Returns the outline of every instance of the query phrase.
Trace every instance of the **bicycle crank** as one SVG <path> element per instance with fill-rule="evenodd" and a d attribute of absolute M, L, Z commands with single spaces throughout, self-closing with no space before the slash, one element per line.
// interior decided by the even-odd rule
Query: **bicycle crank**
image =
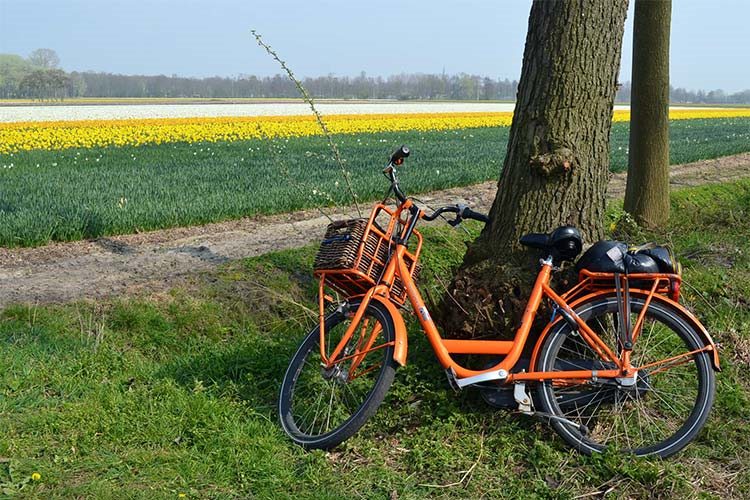
<path fill-rule="evenodd" d="M 576 423 L 570 420 L 560 416 L 544 412 L 538 411 L 532 411 L 534 412 L 524 414 L 538 418 L 545 419 L 550 421 L 554 421 L 571 426 L 572 427 L 578 429 L 581 434 L 585 436 L 589 433 L 589 429 L 585 425 Z"/>
<path fill-rule="evenodd" d="M 577 428 L 582 435 L 587 435 L 589 431 L 585 425 L 576 423 L 564 417 L 544 412 L 533 410 L 533 401 L 526 389 L 524 382 L 518 382 L 514 384 L 513 395 L 518 407 L 519 412 L 526 415 L 558 422 Z"/>

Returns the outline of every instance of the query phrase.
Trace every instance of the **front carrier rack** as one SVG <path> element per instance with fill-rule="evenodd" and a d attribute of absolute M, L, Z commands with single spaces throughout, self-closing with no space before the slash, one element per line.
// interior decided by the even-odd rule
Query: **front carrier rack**
<path fill-rule="evenodd" d="M 396 245 L 396 239 L 400 237 L 406 226 L 406 220 L 395 217 L 395 211 L 379 203 L 373 208 L 369 219 L 360 218 L 332 222 L 327 228 L 314 262 L 314 276 L 318 278 L 326 285 L 347 297 L 362 295 L 377 284 L 384 284 L 389 287 L 393 300 L 400 304 L 404 304 L 406 300 L 406 291 L 401 279 L 396 275 L 391 283 L 381 283 L 383 272 Z M 421 270 L 418 260 L 422 244 L 422 235 L 415 229 L 412 234 L 413 248 L 405 252 L 404 259 L 415 282 Z"/>

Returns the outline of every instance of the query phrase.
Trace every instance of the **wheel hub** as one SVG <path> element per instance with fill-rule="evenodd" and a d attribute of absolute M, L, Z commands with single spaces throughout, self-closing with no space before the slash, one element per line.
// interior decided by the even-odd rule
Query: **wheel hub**
<path fill-rule="evenodd" d="M 325 380 L 332 380 L 341 384 L 346 384 L 348 380 L 348 371 L 342 369 L 339 365 L 335 365 L 330 368 L 321 367 L 321 371 L 322 375 Z"/>

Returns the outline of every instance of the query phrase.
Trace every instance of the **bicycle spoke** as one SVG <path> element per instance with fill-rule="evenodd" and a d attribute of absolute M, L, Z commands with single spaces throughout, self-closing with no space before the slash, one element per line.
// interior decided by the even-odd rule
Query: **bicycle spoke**
<path fill-rule="evenodd" d="M 585 424 L 588 429 L 589 425 L 590 427 L 591 421 L 598 413 L 602 403 L 604 400 L 603 398 L 599 398 L 597 405 L 589 415 L 587 419 Z M 600 388 L 600 389 L 597 394 L 600 395 L 604 387 Z"/>
<path fill-rule="evenodd" d="M 639 395 L 638 401 L 642 409 L 642 413 L 647 420 L 649 421 L 647 427 L 651 438 L 651 442 L 656 442 L 657 440 L 656 435 L 655 437 L 654 430 L 657 428 L 658 424 L 654 418 L 650 415 L 643 401 Z"/>
<path fill-rule="evenodd" d="M 331 391 L 328 409 L 327 416 L 325 422 L 325 431 L 326 431 L 331 428 L 330 427 L 330 422 L 331 412 L 333 407 L 333 403 L 335 387 L 334 384 L 331 384 Z M 325 432 L 320 432 L 320 434 L 324 433 Z M 323 431 L 323 429 L 320 430 Z"/>
<path fill-rule="evenodd" d="M 315 407 L 315 411 L 314 415 L 313 420 L 310 426 L 311 430 L 314 430 L 320 410 L 320 405 L 322 401 L 324 393 L 321 390 L 320 396 L 317 401 Z"/>

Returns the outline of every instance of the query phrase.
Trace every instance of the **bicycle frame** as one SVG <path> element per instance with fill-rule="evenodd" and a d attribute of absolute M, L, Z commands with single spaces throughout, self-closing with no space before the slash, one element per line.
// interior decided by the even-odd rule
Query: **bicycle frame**
<path fill-rule="evenodd" d="M 405 364 L 406 330 L 399 311 L 389 297 L 391 285 L 397 275 L 404 285 L 408 299 L 437 358 L 443 368 L 452 372 L 457 380 L 473 377 L 481 379 L 483 375 L 495 375 L 486 380 L 499 380 L 506 384 L 525 381 L 564 380 L 589 380 L 599 378 L 632 378 L 640 367 L 632 366 L 630 358 L 632 346 L 624 348 L 617 355 L 574 310 L 572 306 L 598 295 L 612 294 L 612 290 L 602 290 L 581 297 L 580 288 L 576 287 L 561 297 L 549 286 L 553 266 L 552 257 L 543 260 L 519 327 L 512 340 L 466 340 L 442 338 L 413 279 L 404 257 L 407 250 L 405 243 L 401 240 L 390 258 L 379 283 L 360 296 L 362 300 L 346 332 L 330 355 L 325 352 L 324 287 L 325 276 L 320 277 L 320 343 L 321 357 L 327 368 L 346 359 L 353 359 L 352 373 L 369 352 L 394 344 L 401 347 L 402 353 L 396 360 Z M 598 370 L 533 371 L 536 355 L 547 331 L 561 321 L 575 322 L 580 336 L 604 362 L 614 368 Z M 374 300 L 386 305 L 394 318 L 396 338 L 393 342 L 372 347 L 377 329 L 366 340 L 362 329 L 355 353 L 340 357 L 343 350 L 360 324 L 367 306 Z M 645 314 L 652 300 L 668 301 L 683 311 L 689 320 L 700 327 L 705 343 L 703 348 L 652 364 L 648 368 L 656 368 L 661 364 L 675 364 L 702 351 L 713 351 L 714 367 L 718 369 L 718 351 L 705 330 L 691 314 L 677 303 L 657 294 L 663 280 L 680 279 L 674 275 L 649 275 L 654 284 L 650 290 L 632 290 L 645 297 L 645 303 L 630 334 L 635 343 L 645 318 Z M 559 309 L 561 317 L 548 325 L 537 342 L 529 372 L 511 373 L 527 343 L 532 324 L 543 298 L 551 300 Z M 503 359 L 494 366 L 483 370 L 470 369 L 460 365 L 453 359 L 452 354 L 477 354 L 504 355 Z M 407 199 L 394 211 L 394 218 L 399 221 L 403 211 L 411 209 L 413 203 Z M 425 214 L 420 209 L 413 217 L 420 220 Z M 412 230 L 417 221 L 413 221 L 404 231 Z M 577 299 L 569 304 L 565 298 Z M 644 277 L 633 274 L 632 279 Z"/>

